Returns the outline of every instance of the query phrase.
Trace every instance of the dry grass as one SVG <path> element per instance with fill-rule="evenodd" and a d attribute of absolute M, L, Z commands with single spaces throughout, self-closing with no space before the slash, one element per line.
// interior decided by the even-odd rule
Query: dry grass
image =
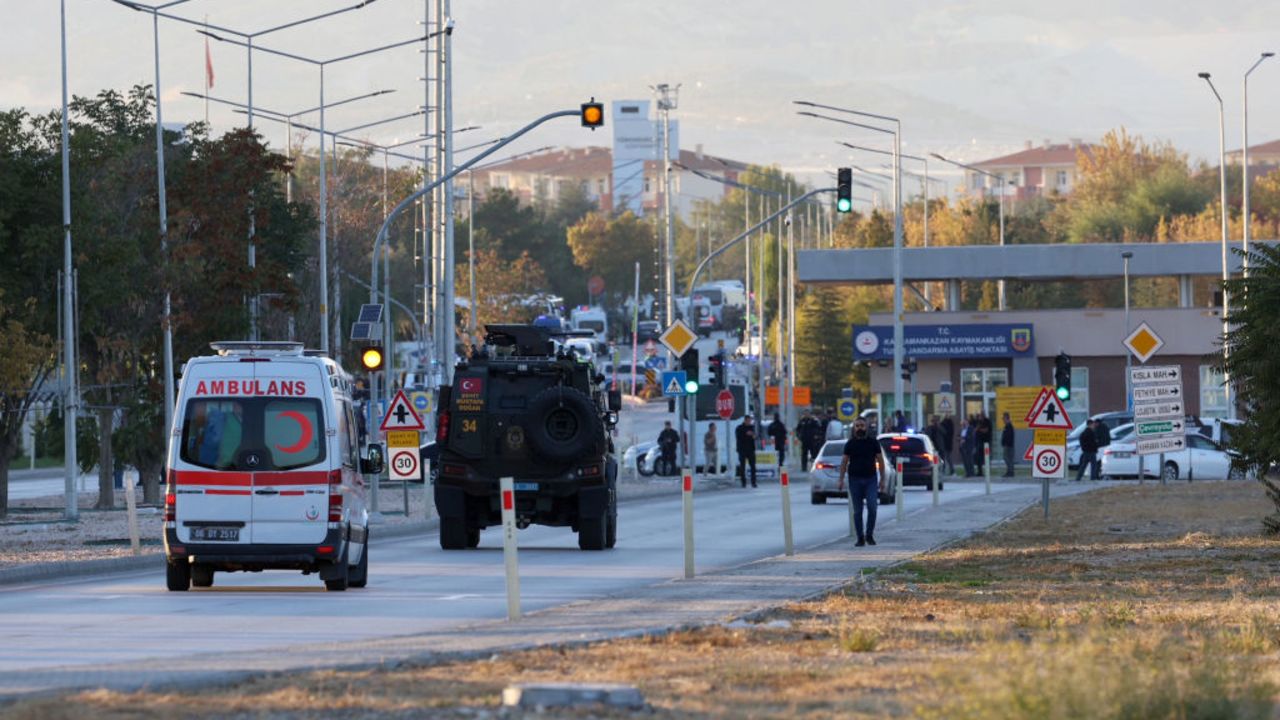
<path fill-rule="evenodd" d="M 9 706 L 3 714 L 13 718 L 414 717 L 481 717 L 496 714 L 500 688 L 513 681 L 623 682 L 638 685 L 654 708 L 644 717 L 775 718 L 1270 718 L 1280 685 L 1280 582 L 1273 573 L 1280 558 L 1280 542 L 1259 537 L 1260 518 L 1269 508 L 1259 486 L 1251 483 L 1204 483 L 1192 485 L 1113 488 L 1054 503 L 1054 518 L 1046 525 L 1037 508 L 970 541 L 867 576 L 839 594 L 781 608 L 756 627 L 716 627 L 653 638 L 609 642 L 571 650 L 552 648 L 497 656 L 489 660 L 356 673 L 319 673 L 277 677 L 195 693 L 85 693 Z M 559 717 L 612 717 L 600 711 Z"/>

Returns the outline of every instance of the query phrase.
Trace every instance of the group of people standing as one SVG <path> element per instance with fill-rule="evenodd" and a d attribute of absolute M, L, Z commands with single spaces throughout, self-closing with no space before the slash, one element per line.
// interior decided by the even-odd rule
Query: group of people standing
<path fill-rule="evenodd" d="M 966 477 L 983 476 L 988 452 L 993 440 L 993 423 L 984 413 L 980 412 L 962 419 L 959 431 L 959 452 Z M 955 468 L 950 458 L 950 453 L 955 437 L 955 424 L 950 416 L 940 420 L 934 415 L 926 431 L 938 452 L 948 474 L 955 474 Z M 1015 431 L 1008 413 L 1003 413 L 1000 444 L 1005 466 L 1004 478 L 1014 476 L 1015 454 Z"/>

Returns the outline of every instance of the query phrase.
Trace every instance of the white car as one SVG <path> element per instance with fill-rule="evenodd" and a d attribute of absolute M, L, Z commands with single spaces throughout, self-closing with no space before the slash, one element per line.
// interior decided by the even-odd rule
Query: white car
<path fill-rule="evenodd" d="M 1232 466 L 1232 455 L 1211 440 L 1196 432 L 1186 432 L 1184 447 L 1180 450 L 1164 453 L 1164 468 L 1159 468 L 1159 455 L 1149 455 L 1144 458 L 1143 477 L 1163 477 L 1167 482 L 1181 478 L 1241 480 L 1245 478 L 1244 470 Z M 1106 478 L 1138 477 L 1138 456 L 1133 442 L 1114 442 L 1103 450 L 1101 461 L 1101 473 Z"/>
<path fill-rule="evenodd" d="M 631 445 L 623 454 L 622 467 L 629 470 L 634 469 L 640 476 L 652 476 L 654 467 L 648 461 L 648 452 L 658 445 L 652 440 Z"/>
<path fill-rule="evenodd" d="M 816 505 L 825 504 L 828 498 L 847 498 L 847 489 L 839 489 L 839 473 L 843 455 L 845 440 L 825 442 L 813 462 L 809 473 L 810 481 L 811 502 Z M 889 488 L 888 492 L 879 493 L 879 503 L 884 504 L 894 503 L 895 471 L 886 454 L 882 443 L 880 462 L 880 470 L 884 478 L 885 486 Z"/>

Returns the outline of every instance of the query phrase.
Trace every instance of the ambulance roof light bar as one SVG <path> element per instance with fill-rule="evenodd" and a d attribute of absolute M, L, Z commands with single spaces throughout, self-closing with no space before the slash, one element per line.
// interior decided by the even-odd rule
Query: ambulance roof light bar
<path fill-rule="evenodd" d="M 276 355 L 303 356 L 304 343 L 289 341 L 220 341 L 210 343 L 210 347 L 221 356 L 246 355 L 252 356 L 263 355 Z"/>

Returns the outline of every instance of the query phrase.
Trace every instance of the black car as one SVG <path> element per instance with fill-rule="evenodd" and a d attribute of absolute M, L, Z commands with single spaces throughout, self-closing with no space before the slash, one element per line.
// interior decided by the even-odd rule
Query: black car
<path fill-rule="evenodd" d="M 885 433 L 877 436 L 886 457 L 896 467 L 900 459 L 902 464 L 902 485 L 931 487 L 937 455 L 928 437 L 918 433 Z M 943 489 L 943 481 L 939 479 L 938 490 Z"/>
<path fill-rule="evenodd" d="M 639 342 L 657 341 L 661 333 L 661 326 L 659 322 L 655 321 L 640 321 L 637 325 L 637 338 Z"/>

